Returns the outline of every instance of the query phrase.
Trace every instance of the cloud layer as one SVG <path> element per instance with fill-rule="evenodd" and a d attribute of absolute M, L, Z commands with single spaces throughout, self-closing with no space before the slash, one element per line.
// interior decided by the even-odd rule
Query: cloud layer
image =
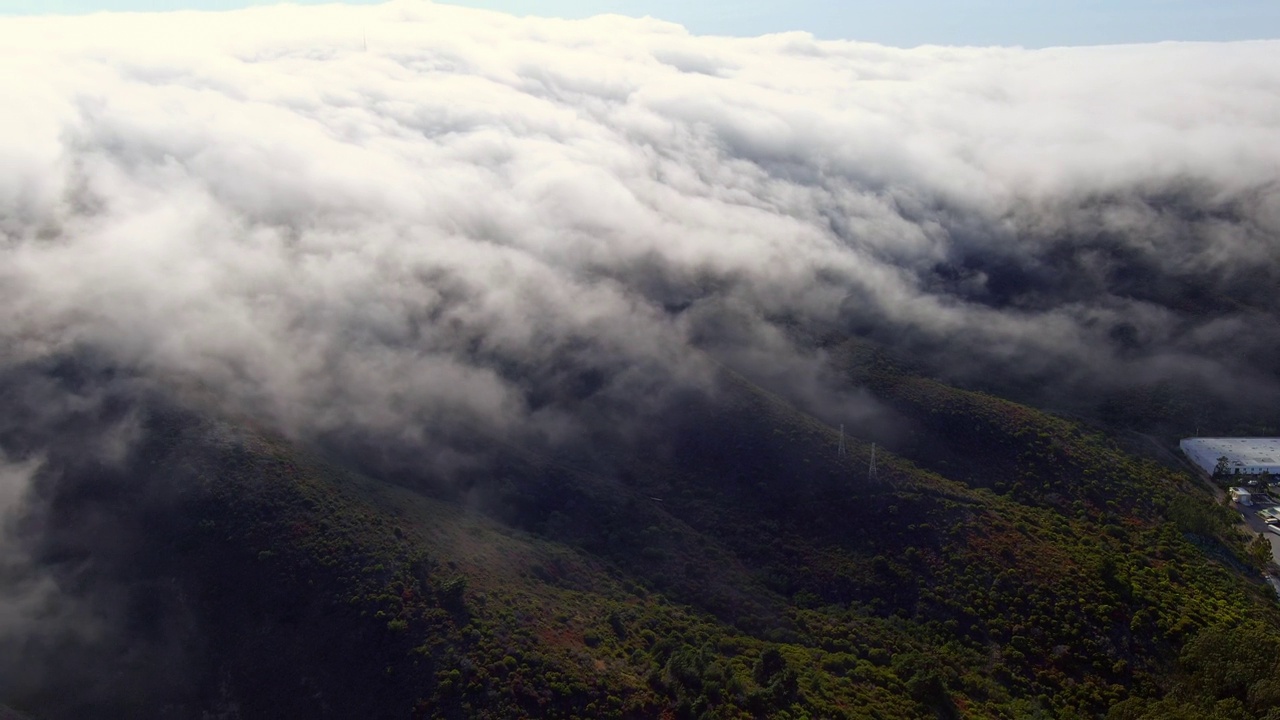
<path fill-rule="evenodd" d="M 147 372 L 196 382 L 299 433 L 349 427 L 411 436 L 421 428 L 465 420 L 496 430 L 572 436 L 588 407 L 615 419 L 708 371 L 699 347 L 802 375 L 815 372 L 786 328 L 865 333 L 904 344 L 957 371 L 980 375 L 996 368 L 1090 384 L 1180 376 L 1214 379 L 1230 396 L 1275 397 L 1280 224 L 1280 43 L 1192 44 L 1040 50 L 960 48 L 896 49 L 787 34 L 748 39 L 694 37 L 673 24 L 606 16 L 586 21 L 536 20 L 405 0 L 374 7 L 276 7 L 227 12 L 0 20 L 0 94 L 12 110 L 0 115 L 0 334 L 7 364 L 85 347 Z"/>
<path fill-rule="evenodd" d="M 694 37 L 671 23 L 610 17 L 574 22 L 528 19 L 403 0 L 376 7 L 276 7 L 232 12 L 0 19 L 0 410 L 0 645 L 53 648 L 44 663 L 69 687 L 80 682 L 56 650 L 97 641 L 93 613 L 156 594 L 140 579 L 119 582 L 144 535 L 129 529 L 159 515 L 119 506 L 100 511 L 77 483 L 124 488 L 141 507 L 168 507 L 170 477 L 133 477 L 125 467 L 155 379 L 299 436 L 379 444 L 389 461 L 444 474 L 477 461 L 475 435 L 563 447 L 586 437 L 646 436 L 685 389 L 708 387 L 716 358 L 834 422 L 855 422 L 869 412 L 866 397 L 834 379 L 817 339 L 866 335 L 964 382 L 1007 381 L 1042 399 L 1093 401 L 1117 390 L 1199 382 L 1222 402 L 1257 407 L 1280 418 L 1280 42 L 1052 49 L 934 48 L 902 50 L 788 34 L 749 39 Z M 23 652 L 24 681 L 39 686 L 45 667 Z M 45 560 L 92 547 L 95 563 Z M 154 667 L 181 668 L 158 645 Z"/>

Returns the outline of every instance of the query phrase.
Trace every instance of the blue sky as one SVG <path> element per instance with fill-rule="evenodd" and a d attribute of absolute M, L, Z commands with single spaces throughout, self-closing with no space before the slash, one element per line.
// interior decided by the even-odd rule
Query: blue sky
<path fill-rule="evenodd" d="M 682 24 L 699 34 L 752 35 L 789 30 L 805 30 L 823 38 L 848 38 L 901 46 L 924 44 L 1019 45 L 1032 47 L 1186 40 L 1219 40 L 1280 38 L 1280 3 L 1275 0 L 901 0 L 891 3 L 869 0 L 550 0 L 452 0 L 452 4 L 493 9 L 514 13 L 574 18 L 609 12 L 640 16 L 650 15 Z M 79 13 L 107 10 L 227 9 L 252 5 L 273 4 L 274 0 L 0 0 L 0 14 Z M 375 0 L 352 0 L 360 4 L 370 4 Z"/>

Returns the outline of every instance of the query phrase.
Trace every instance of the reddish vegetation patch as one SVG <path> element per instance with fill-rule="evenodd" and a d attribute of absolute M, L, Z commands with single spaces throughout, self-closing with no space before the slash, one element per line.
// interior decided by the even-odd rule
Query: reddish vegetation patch
<path fill-rule="evenodd" d="M 571 628 L 565 627 L 553 628 L 541 627 L 537 632 L 537 636 L 541 642 L 548 646 L 568 648 L 586 648 L 582 635 Z"/>

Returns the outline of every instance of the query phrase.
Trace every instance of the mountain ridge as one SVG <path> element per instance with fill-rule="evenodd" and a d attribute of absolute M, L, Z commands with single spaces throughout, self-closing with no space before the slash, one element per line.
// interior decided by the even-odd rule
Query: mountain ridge
<path fill-rule="evenodd" d="M 188 682 L 167 686 L 173 701 L 158 707 L 144 697 L 115 696 L 112 704 L 48 686 L 6 691 L 9 703 L 53 720 L 93 709 L 102 717 L 186 717 L 213 711 L 230 718 L 312 714 L 324 717 L 496 717 L 531 714 L 553 717 L 804 717 L 996 717 L 1097 715 L 1114 706 L 1134 719 L 1191 686 L 1179 657 L 1196 638 L 1252 626 L 1264 643 L 1280 635 L 1280 613 L 1223 515 L 1207 497 L 1186 494 L 1176 473 L 1128 455 L 1092 430 L 989 395 L 958 390 L 878 360 L 873 366 L 846 365 L 849 377 L 910 422 L 897 450 L 878 449 L 879 484 L 865 481 L 868 444 L 849 435 L 842 458 L 836 430 L 725 368 L 717 392 L 687 400 L 655 440 L 589 450 L 598 472 L 539 453 L 495 445 L 488 471 L 455 481 L 385 482 L 270 431 L 160 403 L 125 411 L 143 427 L 115 479 L 106 482 L 69 460 L 55 484 L 70 519 L 93 505 L 78 494 L 168 483 L 159 506 L 120 511 L 121 524 L 135 515 L 167 520 L 139 531 L 135 557 L 145 558 L 121 612 L 128 617 L 148 609 L 162 620 L 136 628 L 155 657 L 134 653 L 142 677 L 174 647 Z M 67 536 L 62 553 L 95 556 L 86 539 Z"/>

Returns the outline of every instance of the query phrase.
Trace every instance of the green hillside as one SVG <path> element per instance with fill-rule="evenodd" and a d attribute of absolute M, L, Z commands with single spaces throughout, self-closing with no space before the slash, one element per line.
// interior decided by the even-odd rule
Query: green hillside
<path fill-rule="evenodd" d="M 372 479 L 264 430 L 187 411 L 148 409 L 143 443 L 128 470 L 184 488 L 165 500 L 163 522 L 136 523 L 148 552 L 134 568 L 154 619 L 138 629 L 181 644 L 191 683 L 164 699 L 122 692 L 88 709 L 70 686 L 28 687 L 0 701 L 39 717 L 306 717 L 1051 718 L 1274 717 L 1280 700 L 1280 610 L 1224 510 L 1186 476 L 1125 452 L 1094 430 L 991 396 L 963 391 L 911 374 L 863 346 L 847 346 L 837 355 L 851 382 L 866 386 L 905 423 L 897 454 L 878 449 L 878 481 L 866 477 L 870 445 L 851 437 L 842 456 L 837 432 L 725 369 L 715 394 L 687 401 L 667 428 L 642 443 L 595 448 L 591 465 L 494 444 L 494 472 L 463 487 L 399 485 Z"/>

